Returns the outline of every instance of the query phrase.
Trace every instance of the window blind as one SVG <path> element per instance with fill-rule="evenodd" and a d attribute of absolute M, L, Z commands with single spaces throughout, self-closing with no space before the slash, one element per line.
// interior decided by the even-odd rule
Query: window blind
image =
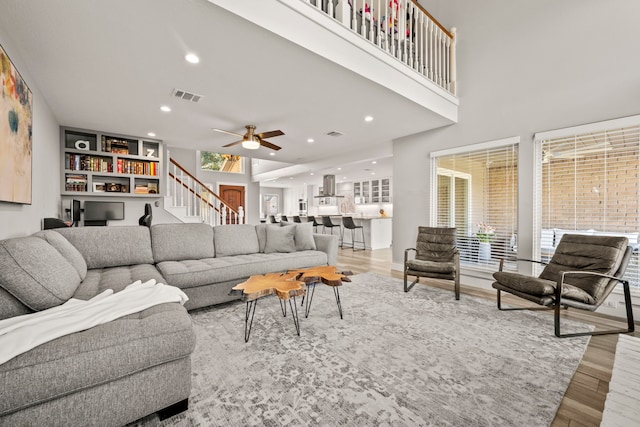
<path fill-rule="evenodd" d="M 630 244 L 636 248 L 627 270 L 626 278 L 635 286 L 640 288 L 640 271 L 638 259 L 638 232 L 640 228 L 640 202 L 638 197 L 640 189 L 639 167 L 640 159 L 640 116 L 634 124 L 629 125 L 629 120 L 624 120 L 625 126 L 617 127 L 619 123 L 615 121 L 575 128 L 563 135 L 557 132 L 550 138 L 536 136 L 536 179 L 537 193 L 534 235 L 537 243 L 534 253 L 543 261 L 550 259 L 563 235 L 569 233 L 596 235 L 619 235 L 628 237 Z"/>
<path fill-rule="evenodd" d="M 432 168 L 434 175 L 435 188 L 432 187 L 432 225 L 444 227 L 456 227 L 458 246 L 463 266 L 492 272 L 496 271 L 499 259 L 506 259 L 506 268 L 514 269 L 517 250 L 517 210 L 518 188 L 517 177 L 518 173 L 517 144 L 510 139 L 508 144 L 478 144 L 490 146 L 478 150 L 476 146 L 469 146 L 469 151 L 459 151 L 432 155 Z"/>

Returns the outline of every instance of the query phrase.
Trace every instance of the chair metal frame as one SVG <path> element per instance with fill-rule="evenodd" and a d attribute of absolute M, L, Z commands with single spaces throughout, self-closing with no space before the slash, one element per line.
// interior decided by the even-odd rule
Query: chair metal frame
<path fill-rule="evenodd" d="M 620 267 L 616 275 L 608 275 L 600 273 L 587 271 L 568 271 L 562 272 L 559 279 L 556 284 L 554 299 L 550 305 L 539 307 L 514 307 L 504 308 L 501 304 L 501 294 L 502 290 L 497 289 L 497 308 L 502 311 L 523 310 L 554 310 L 554 333 L 556 337 L 563 338 L 582 336 L 592 336 L 625 333 L 630 333 L 635 331 L 635 325 L 632 306 L 629 281 L 622 279 L 630 257 L 630 255 L 633 250 L 630 246 L 626 248 L 627 253 L 623 259 L 625 264 Z M 623 291 L 625 300 L 625 304 L 627 325 L 627 329 L 616 329 L 571 333 L 566 334 L 561 333 L 560 310 L 562 308 L 567 309 L 571 307 L 594 312 L 604 301 L 608 296 L 603 297 L 599 304 L 594 304 L 592 308 L 579 307 L 573 304 L 574 300 L 562 298 L 562 290 L 566 275 L 575 275 L 592 275 L 612 279 L 623 285 Z M 547 265 L 546 263 L 539 261 L 524 259 L 517 259 L 517 261 L 523 261 L 536 263 Z M 500 258 L 499 272 L 503 269 L 504 260 Z M 519 295 L 512 294 L 517 297 Z"/>
<path fill-rule="evenodd" d="M 343 217 L 343 228 L 351 230 L 351 234 L 352 238 L 351 243 L 352 250 L 355 251 L 362 250 L 362 251 L 366 250 L 366 246 L 364 229 L 364 225 L 356 225 L 352 217 L 347 217 Z M 362 233 L 362 241 L 355 241 L 355 229 L 361 229 Z M 360 243 L 364 246 L 362 248 L 358 249 L 355 248 L 356 243 Z M 351 221 L 351 224 L 347 225 L 347 218 Z M 343 246 L 344 248 L 344 241 Z"/>
<path fill-rule="evenodd" d="M 343 229 L 341 225 L 339 224 L 334 224 L 331 220 L 330 216 L 326 215 L 323 215 L 322 218 L 323 234 L 325 234 L 326 227 L 330 229 L 330 234 L 333 235 L 333 228 L 338 227 L 340 241 L 339 246 L 341 249 L 343 246 Z"/>

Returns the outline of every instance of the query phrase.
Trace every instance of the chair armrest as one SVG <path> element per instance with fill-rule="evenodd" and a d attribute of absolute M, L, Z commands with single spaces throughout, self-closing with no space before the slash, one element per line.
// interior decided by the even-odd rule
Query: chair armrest
<path fill-rule="evenodd" d="M 516 258 L 515 261 L 523 261 L 540 264 L 543 265 L 547 265 L 549 264 L 541 261 L 526 259 L 520 258 Z M 502 271 L 504 262 L 504 260 L 505 259 L 501 258 L 499 260 L 499 271 Z"/>
<path fill-rule="evenodd" d="M 412 251 L 416 252 L 416 249 L 414 248 L 406 248 L 404 252 L 404 263 L 405 269 L 408 259 L 408 255 L 410 251 Z"/>
<path fill-rule="evenodd" d="M 577 274 L 597 276 L 611 279 L 616 280 L 626 286 L 630 285 L 628 281 L 616 276 L 608 275 L 600 273 L 587 271 L 566 271 L 562 272 L 560 278 L 557 283 L 555 295 L 556 301 L 559 302 L 561 298 L 565 275 L 570 275 Z"/>

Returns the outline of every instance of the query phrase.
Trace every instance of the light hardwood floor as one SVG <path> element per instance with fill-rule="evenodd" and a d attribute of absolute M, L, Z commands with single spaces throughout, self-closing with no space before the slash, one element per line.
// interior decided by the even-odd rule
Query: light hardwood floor
<path fill-rule="evenodd" d="M 568 426 L 599 426 L 609 385 L 618 335 L 605 335 L 591 337 L 589 344 L 580 364 L 570 383 L 553 422 L 551 425 L 555 427 Z M 354 252 L 347 248 L 339 250 L 338 265 L 342 270 L 349 270 L 355 273 L 370 272 L 391 277 L 402 278 L 401 272 L 391 270 L 391 249 L 359 251 Z M 622 328 L 627 322 L 611 317 L 577 310 L 567 309 L 565 317 L 594 324 L 598 328 Z M 461 293 L 489 299 L 495 301 L 496 293 L 492 291 L 465 286 L 465 283 L 461 283 Z M 417 286 L 432 286 L 452 290 L 452 283 L 423 280 Z M 523 300 L 506 295 L 502 301 L 513 304 L 522 304 Z M 553 329 L 548 332 L 553 335 Z M 634 336 L 640 336 L 637 331 Z"/>

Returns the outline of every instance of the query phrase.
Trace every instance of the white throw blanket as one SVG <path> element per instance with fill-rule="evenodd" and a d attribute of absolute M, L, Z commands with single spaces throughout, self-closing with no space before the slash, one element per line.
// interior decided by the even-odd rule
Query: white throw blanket
<path fill-rule="evenodd" d="M 81 331 L 148 308 L 162 303 L 177 302 L 184 304 L 188 299 L 185 293 L 176 287 L 158 283 L 153 279 L 144 283 L 137 281 L 128 286 L 120 292 L 115 293 L 109 289 L 86 301 L 72 298 L 62 305 L 35 313 L 14 317 L 0 321 L 0 364 L 7 362 L 16 356 L 47 342 L 68 334 Z"/>

